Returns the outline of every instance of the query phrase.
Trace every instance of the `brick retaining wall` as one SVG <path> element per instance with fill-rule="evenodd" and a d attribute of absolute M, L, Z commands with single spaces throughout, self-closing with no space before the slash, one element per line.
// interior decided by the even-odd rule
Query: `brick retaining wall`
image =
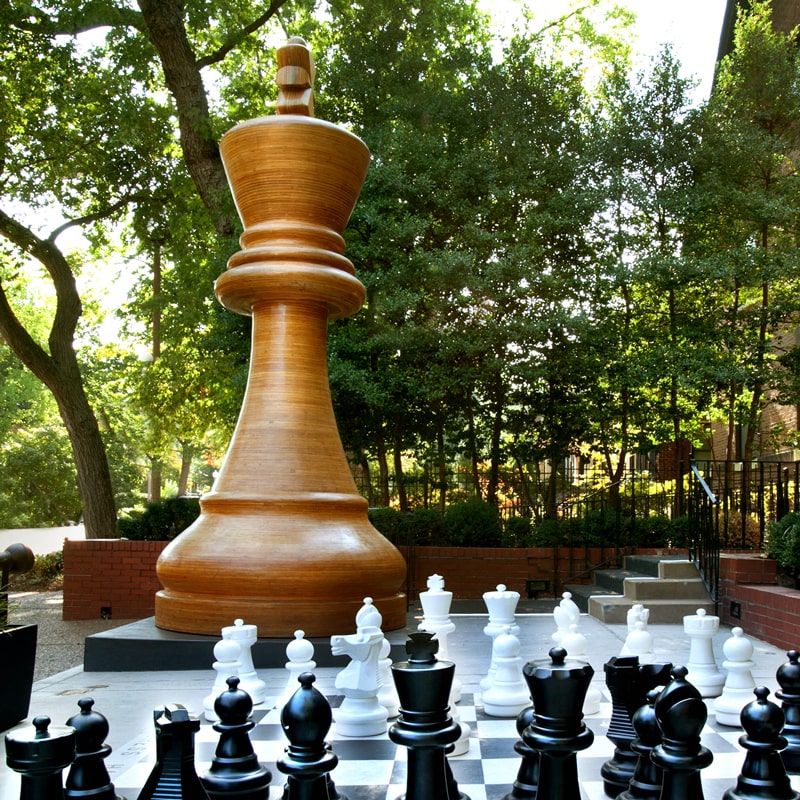
<path fill-rule="evenodd" d="M 776 585 L 776 562 L 756 554 L 721 554 L 720 566 L 719 615 L 722 623 L 732 626 L 741 626 L 745 633 L 787 650 L 800 648 L 800 590 Z"/>
<path fill-rule="evenodd" d="M 162 588 L 156 576 L 156 562 L 161 552 L 168 543 L 163 541 L 136 541 L 113 539 L 64 540 L 64 555 L 63 620 L 96 619 L 107 616 L 113 619 L 141 619 L 154 615 L 154 594 Z"/>
<path fill-rule="evenodd" d="M 408 567 L 407 584 L 411 600 L 426 589 L 428 576 L 437 573 L 445 577 L 446 587 L 458 599 L 474 599 L 501 583 L 525 596 L 527 579 L 549 581 L 550 591 L 541 593 L 540 597 L 554 596 L 554 591 L 560 592 L 564 583 L 590 583 L 589 567 L 612 558 L 614 551 L 608 548 L 467 548 L 414 546 L 398 548 L 406 559 Z M 64 599 L 63 616 L 64 620 L 97 619 L 104 615 L 117 619 L 139 619 L 154 615 L 154 595 L 161 587 L 155 573 L 156 560 L 168 542 L 98 539 L 92 540 L 66 540 L 64 544 Z"/>

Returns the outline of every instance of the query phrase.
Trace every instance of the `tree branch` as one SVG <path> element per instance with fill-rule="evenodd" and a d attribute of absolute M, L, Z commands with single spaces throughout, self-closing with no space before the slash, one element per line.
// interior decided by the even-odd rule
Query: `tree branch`
<path fill-rule="evenodd" d="M 35 233 L 0 209 L 0 234 L 10 241 L 23 252 L 33 257 L 43 265 L 52 279 L 57 299 L 56 311 L 49 337 L 51 354 L 57 361 L 64 348 L 72 349 L 77 322 L 82 312 L 82 304 L 78 293 L 74 275 L 64 255 L 53 241 L 41 239 Z M 37 375 L 44 381 L 37 371 Z"/>
<path fill-rule="evenodd" d="M 45 241 L 53 244 L 59 235 L 70 228 L 83 225 L 113 216 L 117 212 L 131 203 L 136 201 L 149 200 L 155 199 L 148 195 L 124 195 L 119 200 L 107 207 L 96 212 L 79 217 L 65 222 L 52 231 Z"/>
<path fill-rule="evenodd" d="M 9 2 L 3 2 L 4 15 L 11 25 L 21 30 L 50 36 L 61 35 L 72 36 L 102 27 L 131 27 L 144 32 L 146 28 L 142 15 L 132 8 L 120 7 L 98 0 L 93 2 L 75 5 L 76 10 L 53 16 L 32 5 L 26 5 L 14 10 Z"/>
<path fill-rule="evenodd" d="M 288 0 L 271 0 L 270 4 L 266 11 L 252 22 L 234 33 L 215 51 L 199 59 L 196 63 L 197 68 L 201 69 L 223 60 L 229 52 L 239 45 L 249 36 L 268 22 Z"/>

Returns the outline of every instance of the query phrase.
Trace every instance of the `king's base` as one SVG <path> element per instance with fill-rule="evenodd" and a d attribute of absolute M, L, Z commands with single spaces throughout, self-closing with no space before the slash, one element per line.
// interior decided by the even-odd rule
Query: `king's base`
<path fill-rule="evenodd" d="M 303 630 L 307 637 L 328 636 L 353 630 L 355 615 L 363 605 L 363 595 L 344 598 L 284 598 L 232 597 L 207 595 L 183 595 L 163 590 L 155 596 L 155 623 L 157 627 L 186 633 L 215 634 L 238 618 L 258 627 L 259 636 L 292 638 L 295 630 Z M 386 631 L 402 628 L 406 625 L 407 601 L 404 592 L 386 596 L 372 596 L 373 603 L 382 616 L 382 629 Z"/>

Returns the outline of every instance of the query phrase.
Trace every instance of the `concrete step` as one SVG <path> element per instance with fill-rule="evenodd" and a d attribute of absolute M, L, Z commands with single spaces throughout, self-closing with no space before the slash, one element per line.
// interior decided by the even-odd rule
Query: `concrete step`
<path fill-rule="evenodd" d="M 595 570 L 593 574 L 594 583 L 599 586 L 605 588 L 610 593 L 624 594 L 624 588 L 626 580 L 634 578 L 648 578 L 643 573 L 626 568 L 610 569 Z"/>
<path fill-rule="evenodd" d="M 649 623 L 658 624 L 682 624 L 683 617 L 696 614 L 697 610 L 703 608 L 709 616 L 714 614 L 714 604 L 706 592 L 705 599 L 681 600 L 664 599 L 648 600 L 644 606 L 649 609 Z M 598 595 L 589 598 L 589 615 L 607 624 L 627 624 L 627 613 L 633 604 L 630 598 L 617 595 Z"/>
<path fill-rule="evenodd" d="M 652 555 L 630 555 L 625 557 L 625 567 L 630 570 L 654 577 L 660 577 L 660 564 L 675 561 L 684 562 L 688 561 L 685 556 L 673 555 L 666 555 L 662 556 Z"/>
<path fill-rule="evenodd" d="M 564 591 L 569 591 L 572 595 L 572 599 L 576 604 L 582 613 L 589 613 L 589 601 L 591 597 L 598 596 L 610 596 L 609 590 L 605 587 L 595 584 L 569 584 L 564 586 Z"/>

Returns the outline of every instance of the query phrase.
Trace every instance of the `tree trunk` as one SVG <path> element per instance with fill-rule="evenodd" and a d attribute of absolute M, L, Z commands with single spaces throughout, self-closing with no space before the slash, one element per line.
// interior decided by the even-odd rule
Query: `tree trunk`
<path fill-rule="evenodd" d="M 405 484 L 405 479 L 402 461 L 402 447 L 399 435 L 395 439 L 393 452 L 394 462 L 395 478 L 398 495 L 399 506 L 400 512 L 409 512 L 409 507 Z"/>
<path fill-rule="evenodd" d="M 95 415 L 86 396 L 73 344 L 75 329 L 82 310 L 74 276 L 64 255 L 52 240 L 43 240 L 0 210 L 0 232 L 24 252 L 39 261 L 49 273 L 57 294 L 56 311 L 48 339 L 49 353 L 31 336 L 13 312 L 3 288 L 0 283 L 0 333 L 17 357 L 53 394 L 71 443 L 82 504 L 86 538 L 113 538 L 117 537 L 115 501 L 105 447 Z"/>
<path fill-rule="evenodd" d="M 376 443 L 376 455 L 379 467 L 379 485 L 381 505 L 388 508 L 390 504 L 389 479 L 389 473 L 385 443 L 383 436 L 379 434 Z"/>
<path fill-rule="evenodd" d="M 192 461 L 194 456 L 195 448 L 187 442 L 180 442 L 181 446 L 181 467 L 178 484 L 178 496 L 183 496 L 187 493 Z"/>

